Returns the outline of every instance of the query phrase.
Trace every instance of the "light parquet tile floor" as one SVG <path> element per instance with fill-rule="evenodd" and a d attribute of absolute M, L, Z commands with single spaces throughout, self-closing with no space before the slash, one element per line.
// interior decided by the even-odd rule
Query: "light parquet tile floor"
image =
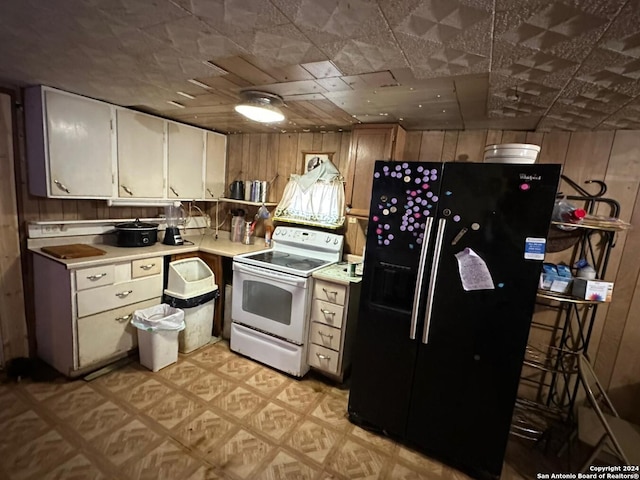
<path fill-rule="evenodd" d="M 368 479 L 431 480 L 469 477 L 382 437 L 367 432 L 350 423 L 346 416 L 348 391 L 311 375 L 302 380 L 295 379 L 230 352 L 224 341 L 181 356 L 178 363 L 153 374 L 134 362 L 92 381 L 59 379 L 48 383 L 21 382 L 0 384 L 0 479 L 13 480 L 184 480 L 289 480 Z M 512 465 L 506 465 L 502 479 L 512 480 L 523 479 Z"/>

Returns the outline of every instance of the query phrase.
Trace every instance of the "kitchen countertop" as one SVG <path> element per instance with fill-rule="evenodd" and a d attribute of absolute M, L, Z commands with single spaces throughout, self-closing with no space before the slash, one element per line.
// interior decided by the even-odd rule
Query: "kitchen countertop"
<path fill-rule="evenodd" d="M 66 266 L 67 269 L 72 269 L 96 266 L 124 261 L 129 261 L 146 258 L 201 251 L 227 257 L 232 257 L 238 254 L 266 249 L 263 238 L 256 238 L 254 245 L 245 245 L 241 243 L 231 242 L 223 231 L 217 240 L 211 231 L 201 234 L 193 234 L 182 236 L 186 243 L 193 243 L 180 246 L 165 245 L 159 242 L 151 246 L 145 247 L 119 247 L 101 242 L 99 236 L 84 238 L 80 237 L 47 239 L 30 239 L 28 246 L 29 251 L 51 259 Z M 41 247 L 49 245 L 62 245 L 72 243 L 81 243 L 90 244 L 105 251 L 105 255 L 71 259 L 61 259 L 42 252 Z"/>
<path fill-rule="evenodd" d="M 330 265 L 324 268 L 318 270 L 312 273 L 313 278 L 334 282 L 340 284 L 347 285 L 351 283 L 360 283 L 362 280 L 362 264 L 356 264 L 356 277 L 350 277 L 347 271 L 348 267 L 348 262 L 341 262 L 339 263 Z"/>

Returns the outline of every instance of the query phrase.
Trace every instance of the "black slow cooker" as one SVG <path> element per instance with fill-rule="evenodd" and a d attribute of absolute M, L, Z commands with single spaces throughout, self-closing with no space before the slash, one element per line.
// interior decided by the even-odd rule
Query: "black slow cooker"
<path fill-rule="evenodd" d="M 138 218 L 133 222 L 129 222 L 117 224 L 115 227 L 115 231 L 117 236 L 117 246 L 122 247 L 138 247 L 151 246 L 157 242 L 158 224 L 141 222 Z"/>

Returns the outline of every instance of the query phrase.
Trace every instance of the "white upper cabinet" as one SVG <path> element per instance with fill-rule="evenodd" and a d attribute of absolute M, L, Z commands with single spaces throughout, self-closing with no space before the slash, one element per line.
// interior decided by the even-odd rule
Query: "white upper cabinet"
<path fill-rule="evenodd" d="M 226 158 L 226 136 L 213 132 L 206 132 L 206 170 L 204 199 L 216 199 L 224 196 L 226 188 L 225 180 Z"/>
<path fill-rule="evenodd" d="M 112 127 L 113 107 L 108 104 L 46 87 L 30 87 L 25 91 L 25 108 L 30 192 L 35 195 L 53 197 L 80 198 L 109 198 L 113 196 L 114 165 L 114 147 L 115 137 Z"/>
<path fill-rule="evenodd" d="M 204 199 L 204 160 L 205 154 L 204 150 L 205 134 L 204 130 L 169 121 L 167 126 L 168 170 L 167 199 Z"/>
<path fill-rule="evenodd" d="M 165 191 L 165 121 L 160 118 L 124 109 L 117 109 L 117 156 L 118 174 L 117 197 L 122 198 L 163 198 Z"/>

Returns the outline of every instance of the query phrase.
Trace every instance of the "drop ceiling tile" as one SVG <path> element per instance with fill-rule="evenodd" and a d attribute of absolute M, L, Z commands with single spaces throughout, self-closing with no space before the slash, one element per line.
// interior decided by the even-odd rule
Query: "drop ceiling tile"
<path fill-rule="evenodd" d="M 626 4 L 620 13 L 599 41 L 598 46 L 603 49 L 607 49 L 625 55 L 636 58 L 640 58 L 640 9 L 637 1 L 631 1 Z"/>
<path fill-rule="evenodd" d="M 148 0 L 99 0 L 94 3 L 95 7 L 111 18 L 117 20 L 134 27 L 142 28 L 175 20 L 190 15 L 185 10 L 174 3 L 170 1 Z"/>
<path fill-rule="evenodd" d="M 546 117 L 550 119 L 588 129 L 593 129 L 608 117 L 608 115 L 590 109 L 564 105 L 558 102 L 551 109 L 547 114 Z"/>
<path fill-rule="evenodd" d="M 489 68 L 489 57 L 466 52 L 436 43 L 417 38 L 399 34 L 400 41 L 411 66 L 412 72 L 416 78 L 433 78 L 443 76 L 454 76 L 488 72 Z"/>
<path fill-rule="evenodd" d="M 352 89 L 361 89 L 365 88 L 367 89 L 400 85 L 389 71 L 382 71 L 384 72 L 365 73 L 355 76 L 345 76 L 341 79 Z"/>
<path fill-rule="evenodd" d="M 324 61 L 305 63 L 301 65 L 304 69 L 311 73 L 316 79 L 339 77 L 344 74 L 337 68 L 333 62 L 327 60 Z"/>
<path fill-rule="evenodd" d="M 194 56 L 202 60 L 209 60 L 218 57 L 226 57 L 244 53 L 244 49 L 230 40 L 226 35 L 221 34 L 204 22 L 193 16 L 183 18 L 146 28 L 145 32 L 164 44 L 168 44 L 185 55 Z"/>
<path fill-rule="evenodd" d="M 633 96 L 640 94 L 638 83 L 640 76 L 640 60 L 608 50 L 595 48 L 588 57 L 582 64 L 576 74 L 576 79 L 586 82 L 618 92 Z"/>
<path fill-rule="evenodd" d="M 270 84 L 257 86 L 255 89 L 262 90 L 282 96 L 296 95 L 309 94 L 324 93 L 325 89 L 313 80 L 306 80 L 302 81 L 298 81 Z"/>
<path fill-rule="evenodd" d="M 488 2 L 470 2 L 455 0 L 428 0 L 420 3 L 404 1 L 385 3 L 381 6 L 390 20 L 393 30 L 398 37 L 400 44 L 403 48 L 409 48 L 411 44 L 405 45 L 407 37 L 411 37 L 446 46 L 458 50 L 480 55 L 489 55 L 491 44 L 492 14 L 492 5 Z"/>
<path fill-rule="evenodd" d="M 615 13 L 607 9 L 592 8 L 594 3 L 590 2 L 574 6 L 557 1 L 545 2 L 521 2 L 527 4 L 518 6 L 512 10 L 506 7 L 511 4 L 511 0 L 501 0 L 498 2 L 495 26 L 495 38 L 509 43 L 515 46 L 522 46 L 535 50 L 539 50 L 564 59 L 575 61 L 580 61 L 588 55 L 594 38 L 599 38 L 604 32 Z"/>
<path fill-rule="evenodd" d="M 270 2 L 265 0 L 256 1 L 250 0 L 173 0 L 178 4 L 189 11 L 220 32 L 227 35 L 236 35 L 244 32 L 249 33 L 255 30 L 266 29 L 279 25 L 288 24 L 289 20 Z"/>
<path fill-rule="evenodd" d="M 346 75 L 351 75 L 403 68 L 409 66 L 402 51 L 390 31 L 386 31 L 360 38 L 323 45 L 323 49 L 330 57 L 335 65 Z"/>
<path fill-rule="evenodd" d="M 359 38 L 378 31 L 387 30 L 388 26 L 376 1 L 372 0 L 271 0 L 275 5 L 282 9 L 298 28 L 316 45 L 322 48 L 323 45 L 343 40 Z"/>
<path fill-rule="evenodd" d="M 315 80 L 317 84 L 323 87 L 327 91 L 333 92 L 338 91 L 352 90 L 352 87 L 346 83 L 343 79 L 337 77 L 333 78 L 322 78 Z"/>
<path fill-rule="evenodd" d="M 307 80 L 313 80 L 316 78 L 299 64 L 279 66 L 274 66 L 272 61 L 255 55 L 244 55 L 243 58 L 267 73 L 279 82 L 285 82 Z"/>
<path fill-rule="evenodd" d="M 636 129 L 640 130 L 640 100 L 636 99 L 626 106 L 622 108 L 605 119 L 601 127 L 623 129 Z"/>
<path fill-rule="evenodd" d="M 563 104 L 599 111 L 605 113 L 612 113 L 620 109 L 633 101 L 633 97 L 629 95 L 611 90 L 591 83 L 578 80 L 574 80 L 564 89 L 558 100 Z"/>
<path fill-rule="evenodd" d="M 265 29 L 229 36 L 233 41 L 247 50 L 250 54 L 261 58 L 263 62 L 270 62 L 272 68 L 327 60 L 327 55 L 310 42 L 295 26 L 288 24 Z"/>

